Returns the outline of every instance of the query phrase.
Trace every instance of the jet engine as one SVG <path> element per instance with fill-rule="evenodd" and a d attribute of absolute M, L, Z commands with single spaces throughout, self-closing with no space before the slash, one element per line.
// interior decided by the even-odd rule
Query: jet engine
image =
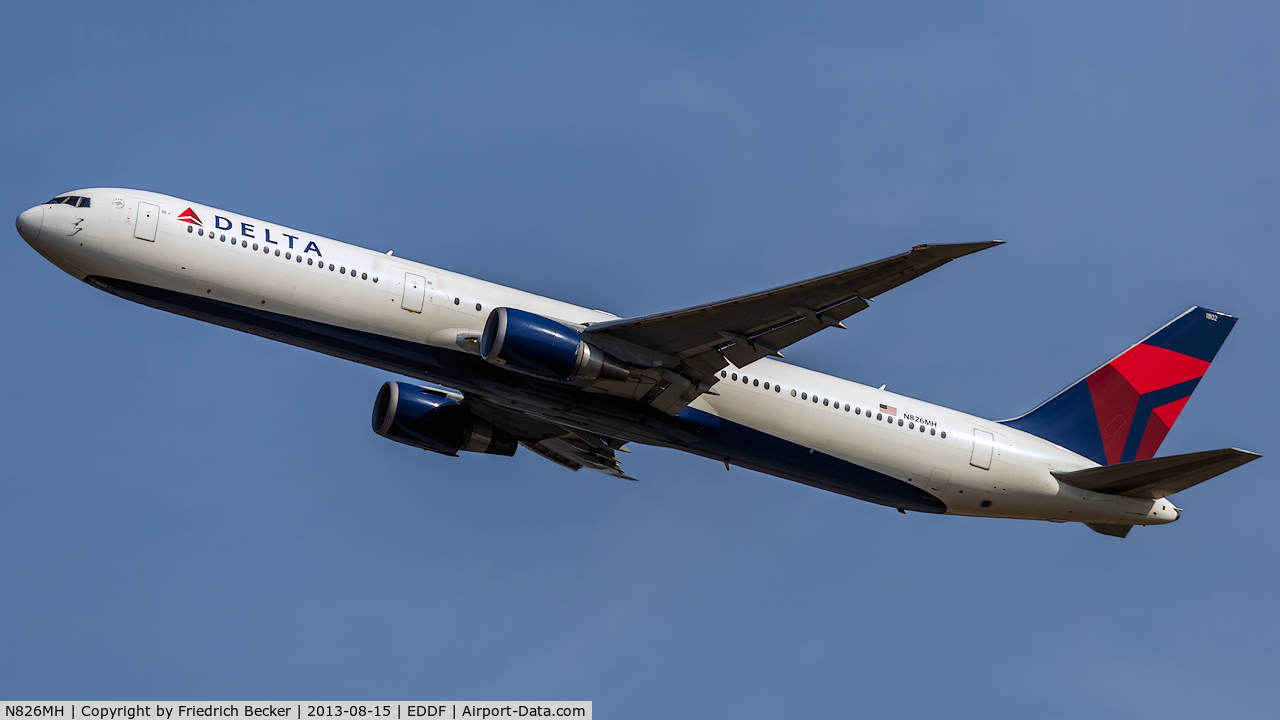
<path fill-rule="evenodd" d="M 377 396 L 372 416 L 372 425 L 375 432 L 382 436 L 407 445 L 452 456 L 462 451 L 512 456 L 519 442 L 512 435 L 475 416 L 467 405 L 434 391 L 403 383 L 389 381 L 383 385 Z"/>
<path fill-rule="evenodd" d="M 485 360 L 523 373 L 556 380 L 627 380 L 631 371 L 624 362 L 582 339 L 581 333 L 560 323 L 532 313 L 511 308 L 496 308 L 490 313 L 480 340 L 481 355 Z"/>

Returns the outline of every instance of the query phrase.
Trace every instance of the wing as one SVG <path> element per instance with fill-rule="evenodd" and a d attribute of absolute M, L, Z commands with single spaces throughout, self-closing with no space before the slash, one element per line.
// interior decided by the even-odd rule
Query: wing
<path fill-rule="evenodd" d="M 628 480 L 636 480 L 624 473 L 616 456 L 617 452 L 630 452 L 624 441 L 557 424 L 526 414 L 505 409 L 477 397 L 466 396 L 466 401 L 477 415 L 515 436 L 522 446 L 539 455 L 574 471 L 585 468 Z"/>
<path fill-rule="evenodd" d="M 575 471 L 585 468 L 623 479 L 636 480 L 624 473 L 615 455 L 615 451 L 631 452 L 624 445 L 617 441 L 581 431 L 565 429 L 565 434 L 557 437 L 547 438 L 537 441 L 521 441 L 521 444 L 530 450 L 556 463 Z"/>
<path fill-rule="evenodd" d="M 999 245 L 1000 241 L 973 243 L 916 246 L 906 253 L 835 273 L 762 292 L 677 311 L 595 324 L 586 329 L 584 337 L 633 365 L 645 368 L 649 383 L 639 379 L 628 387 L 611 387 L 601 382 L 601 390 L 622 395 L 629 394 L 673 415 L 716 382 L 716 373 L 730 363 L 741 368 L 767 355 L 780 356 L 784 348 L 827 327 L 843 327 L 842 320 L 868 307 L 868 302 L 883 293 L 962 256 Z"/>

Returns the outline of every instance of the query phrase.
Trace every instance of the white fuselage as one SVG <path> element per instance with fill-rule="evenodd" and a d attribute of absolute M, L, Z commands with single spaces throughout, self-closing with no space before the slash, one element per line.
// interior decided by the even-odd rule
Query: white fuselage
<path fill-rule="evenodd" d="M 294 229 L 156 193 L 100 187 L 68 194 L 92 198 L 90 206 L 40 205 L 19 216 L 19 232 L 46 258 L 76 278 L 111 278 L 462 353 L 474 353 L 474 342 L 493 307 L 511 307 L 581 325 L 615 318 L 611 314 L 550 299 Z M 1035 436 L 989 420 L 766 358 L 743 368 L 727 367 L 713 394 L 700 395 L 689 407 L 918 486 L 943 501 L 949 514 L 1115 524 L 1161 524 L 1179 517 L 1171 502 L 1098 494 L 1061 483 L 1050 472 L 1094 468 L 1095 462 Z M 201 220 L 200 226 L 178 219 L 188 209 Z"/>

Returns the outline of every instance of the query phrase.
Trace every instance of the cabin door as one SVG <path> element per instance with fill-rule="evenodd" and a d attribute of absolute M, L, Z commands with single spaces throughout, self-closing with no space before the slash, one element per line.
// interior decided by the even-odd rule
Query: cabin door
<path fill-rule="evenodd" d="M 154 242 L 158 223 L 159 209 L 156 205 L 139 201 L 137 209 L 134 236 L 139 239 Z"/>

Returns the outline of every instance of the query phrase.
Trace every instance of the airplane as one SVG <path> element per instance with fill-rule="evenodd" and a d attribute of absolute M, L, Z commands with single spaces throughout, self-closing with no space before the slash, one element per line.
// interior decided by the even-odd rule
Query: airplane
<path fill-rule="evenodd" d="M 1158 449 L 1238 318 L 1195 306 L 1020 417 L 994 421 L 784 363 L 783 349 L 868 309 L 876 297 L 952 261 L 1002 244 L 998 241 L 916 246 L 898 255 L 794 284 L 675 311 L 629 318 L 562 302 L 244 215 L 153 192 L 118 188 L 89 188 L 62 194 L 17 216 L 20 237 L 55 266 L 99 289 L 137 303 L 414 378 L 421 384 L 388 380 L 376 393 L 371 422 L 376 434 L 406 445 L 454 457 L 463 452 L 512 456 L 520 446 L 571 470 L 588 469 L 631 481 L 618 459 L 631 443 L 672 448 L 879 505 L 908 512 L 1082 523 L 1100 534 L 1123 538 L 1134 526 L 1165 525 L 1181 517 L 1170 496 L 1261 456 L 1235 447 L 1156 458 Z"/>

